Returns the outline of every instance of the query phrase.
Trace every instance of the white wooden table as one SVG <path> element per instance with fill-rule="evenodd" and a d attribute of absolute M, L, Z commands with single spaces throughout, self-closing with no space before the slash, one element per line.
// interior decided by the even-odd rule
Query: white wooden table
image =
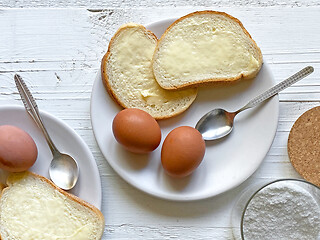
<path fill-rule="evenodd" d="M 83 0 L 71 1 L 36 0 L 29 3 L 23 0 L 0 1 L 0 106 L 11 104 L 22 105 L 13 80 L 14 73 L 20 73 L 30 87 L 40 108 L 63 120 L 77 132 L 88 145 L 96 160 L 100 173 L 103 193 L 102 210 L 106 220 L 104 239 L 232 239 L 232 230 L 230 224 L 230 215 L 233 204 L 243 189 L 258 180 L 263 179 L 292 177 L 300 178 L 291 165 L 287 155 L 287 140 L 290 129 L 296 119 L 307 110 L 320 104 L 320 2 L 315 0 L 296 1 L 284 0 L 280 2 L 264 0 L 233 1 L 229 0 L 211 1 L 166 0 L 161 2 L 155 2 L 150 0 L 138 1 L 87 1 Z M 190 12 L 203 9 L 224 11 L 240 19 L 261 48 L 265 59 L 270 65 L 277 83 L 305 66 L 312 65 L 316 71 L 306 79 L 294 85 L 280 94 L 280 113 L 278 129 L 272 146 L 261 167 L 244 183 L 234 189 L 216 197 L 205 200 L 185 203 L 161 200 L 150 196 L 135 189 L 120 178 L 110 167 L 99 150 L 93 134 L 90 119 L 90 98 L 92 86 L 99 68 L 100 60 L 107 48 L 110 38 L 121 24 L 131 22 L 146 24 L 167 18 L 178 17 Z"/>

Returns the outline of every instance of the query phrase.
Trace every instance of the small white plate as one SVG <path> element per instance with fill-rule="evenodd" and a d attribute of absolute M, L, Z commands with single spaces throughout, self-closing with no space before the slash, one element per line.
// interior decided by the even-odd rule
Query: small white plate
<path fill-rule="evenodd" d="M 100 209 L 101 207 L 101 185 L 99 173 L 95 160 L 87 145 L 78 134 L 65 123 L 48 113 L 41 111 L 41 116 L 49 134 L 59 151 L 69 154 L 77 160 L 80 171 L 79 179 L 75 187 L 71 190 L 69 192 L 90 203 Z M 28 132 L 36 143 L 38 150 L 38 157 L 36 162 L 29 170 L 45 177 L 49 178 L 48 170 L 52 157 L 51 152 L 41 131 L 22 106 L 0 106 L 0 125 L 14 125 Z"/>
<path fill-rule="evenodd" d="M 91 117 L 94 134 L 101 150 L 111 167 L 125 180 L 137 188 L 154 196 L 170 200 L 183 201 L 198 200 L 218 195 L 239 185 L 255 172 L 265 157 L 273 141 L 277 127 L 279 107 L 277 95 L 267 102 L 258 107 L 244 111 L 237 116 L 235 122 L 235 128 L 231 134 L 223 139 L 206 143 L 206 154 L 199 168 L 190 176 L 183 179 L 175 179 L 166 175 L 161 167 L 160 155 L 162 143 L 169 132 L 179 126 L 195 126 L 200 117 L 214 108 L 224 108 L 231 111 L 237 110 L 246 104 L 251 99 L 275 84 L 270 68 L 265 62 L 257 77 L 253 80 L 240 81 L 233 85 L 222 87 L 205 87 L 199 89 L 199 93 L 196 100 L 188 110 L 182 114 L 171 119 L 159 121 L 162 132 L 162 141 L 159 147 L 152 153 L 145 155 L 132 154 L 126 151 L 115 141 L 112 131 L 112 122 L 114 117 L 122 109 L 110 98 L 103 85 L 99 72 L 94 84 L 91 99 Z M 166 20 L 146 26 L 159 37 L 174 20 Z"/>

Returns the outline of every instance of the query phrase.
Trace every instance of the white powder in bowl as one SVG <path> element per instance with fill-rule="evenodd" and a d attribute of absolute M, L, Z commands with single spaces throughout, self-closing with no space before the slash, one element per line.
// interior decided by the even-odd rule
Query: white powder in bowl
<path fill-rule="evenodd" d="M 272 184 L 266 187 L 256 194 L 249 204 L 245 213 L 243 220 L 243 232 L 245 240 L 316 240 L 320 240 L 320 206 L 314 198 L 308 191 L 294 183 L 289 183 L 281 181 Z"/>

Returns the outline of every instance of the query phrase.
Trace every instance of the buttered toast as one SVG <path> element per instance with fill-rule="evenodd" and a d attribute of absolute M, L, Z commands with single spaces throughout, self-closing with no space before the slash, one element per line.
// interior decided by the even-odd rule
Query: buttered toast
<path fill-rule="evenodd" d="M 159 40 L 153 57 L 153 61 L 152 65 L 155 78 L 161 87 L 167 89 L 178 89 L 213 82 L 231 82 L 243 78 L 254 78 L 260 69 L 263 61 L 261 51 L 239 20 L 225 13 L 212 11 L 201 11 L 192 13 L 177 20 L 168 28 Z"/>
<path fill-rule="evenodd" d="M 102 80 L 106 89 L 113 99 L 120 105 L 125 108 L 138 108 L 147 112 L 156 119 L 163 119 L 175 116 L 183 112 L 190 106 L 197 96 L 197 88 L 177 91 L 169 91 L 160 87 L 153 76 L 152 65 L 152 59 L 154 51 L 157 45 L 157 39 L 154 34 L 141 25 L 132 23 L 121 26 L 110 41 L 108 50 L 102 60 L 101 66 L 102 72 Z"/>
<path fill-rule="evenodd" d="M 58 188 L 49 180 L 41 176 L 28 172 L 14 173 L 9 176 L 7 182 L 8 186 L 2 192 L 0 200 L 0 239 L 5 240 L 40 240 L 44 239 L 49 240 L 65 239 L 74 240 L 100 240 L 104 230 L 104 218 L 102 214 L 98 209 L 75 196 L 68 193 Z"/>

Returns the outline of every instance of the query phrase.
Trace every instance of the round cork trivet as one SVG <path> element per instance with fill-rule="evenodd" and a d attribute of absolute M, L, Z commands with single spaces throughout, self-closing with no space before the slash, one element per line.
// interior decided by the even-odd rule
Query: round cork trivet
<path fill-rule="evenodd" d="M 294 124 L 290 132 L 288 140 L 288 154 L 291 162 L 293 166 L 296 170 L 303 178 L 312 183 L 320 187 L 320 107 L 315 107 L 302 114 Z"/>

